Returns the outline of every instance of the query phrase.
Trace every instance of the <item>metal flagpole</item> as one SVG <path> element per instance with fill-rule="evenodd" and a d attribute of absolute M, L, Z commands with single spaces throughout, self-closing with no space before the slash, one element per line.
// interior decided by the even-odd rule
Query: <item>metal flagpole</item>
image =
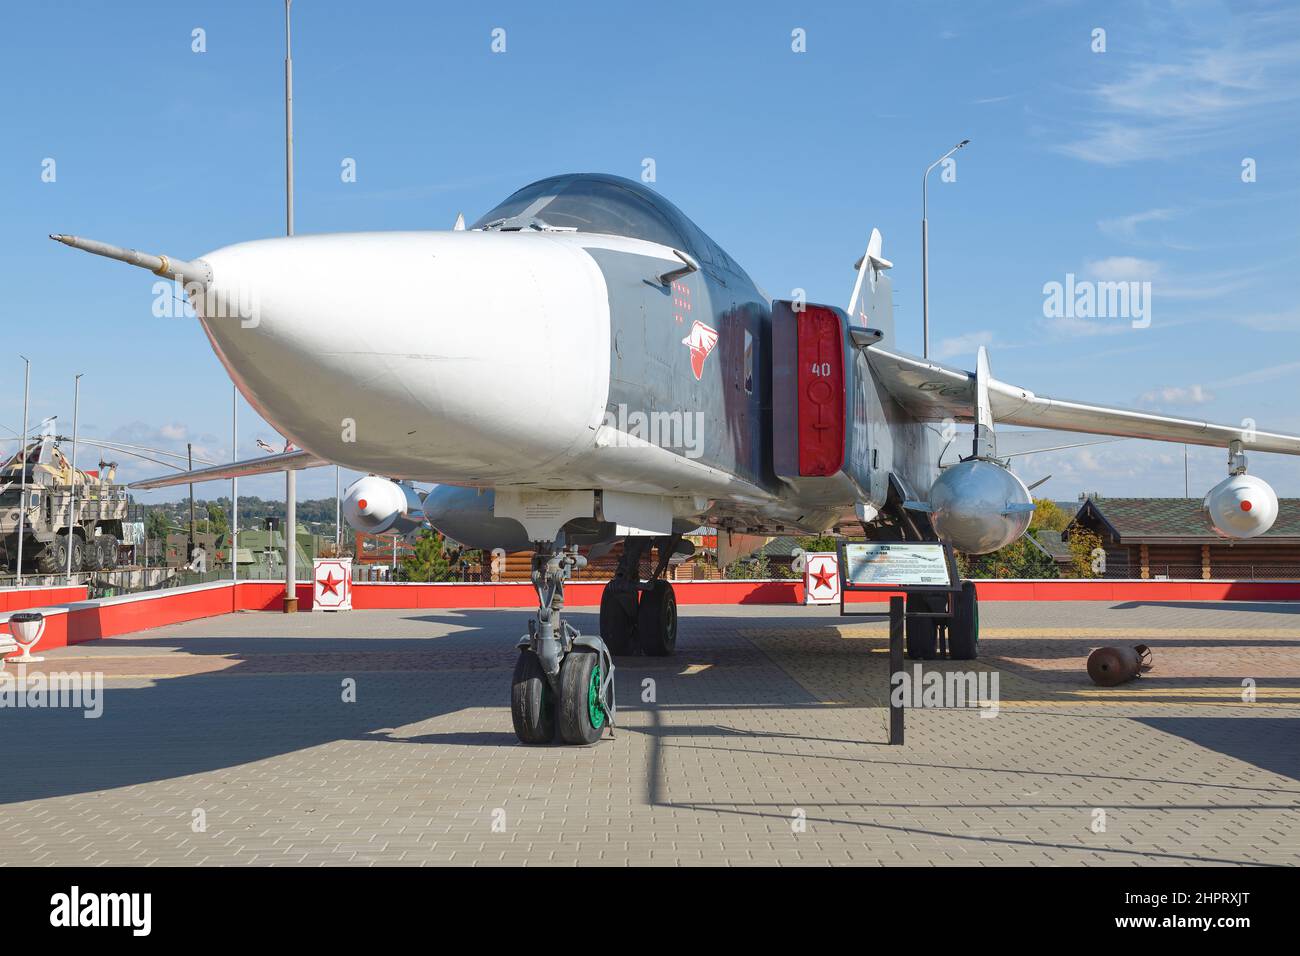
<path fill-rule="evenodd" d="M 67 583 L 71 586 L 72 564 L 72 556 L 71 537 L 75 523 L 76 480 L 77 474 L 76 468 L 79 408 L 79 385 L 83 372 L 75 375 L 74 386 L 74 406 L 73 435 L 70 482 L 71 486 L 68 519 L 69 546 L 67 550 Z"/>

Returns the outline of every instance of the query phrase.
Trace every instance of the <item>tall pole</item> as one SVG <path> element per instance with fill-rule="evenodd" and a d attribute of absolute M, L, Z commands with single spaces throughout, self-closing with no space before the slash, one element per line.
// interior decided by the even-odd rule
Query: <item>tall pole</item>
<path fill-rule="evenodd" d="M 292 70 L 290 19 L 291 0 L 285 0 L 285 34 L 286 38 L 285 77 L 285 130 L 286 236 L 294 236 L 293 161 Z M 286 473 L 285 569 L 285 587 L 284 608 L 285 614 L 297 612 L 296 578 L 296 472 L 290 468 Z"/>
<path fill-rule="evenodd" d="M 926 212 L 926 182 L 923 178 L 923 215 L 921 227 L 922 248 L 923 324 L 923 357 L 928 359 L 929 343 L 928 296 L 928 224 Z"/>
<path fill-rule="evenodd" d="M 27 476 L 29 468 L 28 453 L 30 361 L 26 356 L 21 356 L 25 363 L 25 374 L 23 420 L 23 431 L 21 445 L 22 466 L 21 480 L 20 503 L 18 511 L 18 533 L 16 575 L 16 585 L 21 588 L 23 581 L 23 557 L 27 502 Z"/>
<path fill-rule="evenodd" d="M 341 556 L 341 511 L 340 488 L 340 468 L 336 464 L 336 519 L 335 552 L 336 556 Z"/>
<path fill-rule="evenodd" d="M 231 484 L 231 494 L 232 510 L 230 548 L 232 568 L 232 583 L 238 583 L 238 477 L 232 477 Z M 238 403 L 238 389 L 232 382 L 232 462 L 238 460 L 237 446 L 238 440 L 237 415 Z"/>
<path fill-rule="evenodd" d="M 955 152 L 968 144 L 970 140 L 964 139 L 928 167 L 923 175 L 923 213 L 921 229 L 922 240 L 923 332 L 923 357 L 928 358 L 929 344 L 928 294 L 928 217 L 927 198 L 928 176 L 930 172 Z"/>
<path fill-rule="evenodd" d="M 194 538 L 195 534 L 195 508 L 193 482 L 188 484 L 189 500 L 189 536 L 187 550 L 187 561 L 193 561 L 195 548 Z M 189 471 L 193 472 L 192 443 L 187 443 L 187 467 Z"/>
<path fill-rule="evenodd" d="M 75 523 L 75 514 L 77 467 L 76 469 L 77 453 L 79 406 L 79 385 L 83 373 L 78 373 L 74 380 L 74 402 L 73 435 L 70 482 L 71 490 L 69 501 L 68 520 L 67 525 L 70 536 Z M 69 545 L 67 552 L 67 563 L 66 572 L 68 585 L 71 586 L 72 564 L 72 549 Z"/>

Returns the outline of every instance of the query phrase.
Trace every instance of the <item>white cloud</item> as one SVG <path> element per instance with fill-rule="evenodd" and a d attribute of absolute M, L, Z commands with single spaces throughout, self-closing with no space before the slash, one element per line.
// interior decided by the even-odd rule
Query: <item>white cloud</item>
<path fill-rule="evenodd" d="M 1222 380 L 1213 384 L 1218 388 L 1228 388 L 1259 384 L 1288 376 L 1300 376 L 1300 362 L 1289 362 L 1260 368 Z"/>
<path fill-rule="evenodd" d="M 1251 131 L 1273 131 L 1294 118 L 1294 105 L 1300 98 L 1300 39 L 1295 38 L 1300 21 L 1293 10 L 1235 11 L 1231 16 L 1213 17 L 1197 35 L 1193 18 L 1177 6 L 1152 6 L 1151 22 L 1144 26 L 1157 49 L 1132 48 L 1118 63 L 1119 77 L 1093 85 L 1088 94 L 1096 118 L 1085 121 L 1080 131 L 1055 147 L 1057 151 L 1092 164 L 1115 165 L 1154 159 L 1168 161 L 1171 156 L 1249 140 Z M 1111 66 L 1109 58 L 1122 56 L 1115 50 L 1103 55 Z"/>
<path fill-rule="evenodd" d="M 1098 221 L 1098 228 L 1104 234 L 1114 239 L 1130 242 L 1140 242 L 1139 227 L 1148 223 L 1166 221 L 1173 217 L 1174 211 L 1170 209 L 1153 209 L 1124 216 Z"/>
<path fill-rule="evenodd" d="M 1153 279 L 1160 273 L 1161 267 L 1160 263 L 1151 260 L 1128 256 L 1113 256 L 1104 259 L 1086 262 L 1085 266 L 1087 274 L 1100 281 L 1140 281 Z"/>
<path fill-rule="evenodd" d="M 1213 400 L 1214 395 L 1198 383 L 1190 386 L 1166 386 L 1150 390 L 1142 394 L 1137 400 L 1139 405 L 1197 405 L 1206 403 Z"/>
<path fill-rule="evenodd" d="M 1240 324 L 1253 330 L 1269 332 L 1278 331 L 1300 331 L 1300 309 L 1287 312 L 1261 313 L 1238 317 L 1236 321 Z"/>
<path fill-rule="evenodd" d="M 980 330 L 941 340 L 936 350 L 936 358 L 945 359 L 961 355 L 975 354 L 980 346 L 987 346 L 991 344 L 994 336 L 993 332 L 988 330 Z"/>

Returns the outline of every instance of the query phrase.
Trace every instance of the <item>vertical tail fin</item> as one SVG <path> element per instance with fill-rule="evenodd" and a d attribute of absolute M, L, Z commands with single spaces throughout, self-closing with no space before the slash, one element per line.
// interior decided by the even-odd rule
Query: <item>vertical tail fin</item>
<path fill-rule="evenodd" d="M 892 282 L 885 273 L 894 264 L 882 257 L 882 237 L 879 230 L 873 228 L 866 251 L 854 267 L 857 271 L 857 279 L 846 311 L 852 324 L 879 329 L 883 332 L 882 344 L 893 345 L 894 327 L 892 308 Z"/>

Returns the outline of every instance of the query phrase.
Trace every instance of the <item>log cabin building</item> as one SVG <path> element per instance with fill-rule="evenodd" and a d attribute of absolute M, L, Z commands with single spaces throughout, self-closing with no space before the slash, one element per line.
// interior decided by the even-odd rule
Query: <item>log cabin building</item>
<path fill-rule="evenodd" d="M 1065 540 L 1079 528 L 1097 533 L 1106 554 L 1105 577 L 1119 578 L 1300 579 L 1300 498 L 1279 498 L 1279 514 L 1271 530 L 1255 539 L 1222 539 L 1211 530 L 1202 513 L 1202 498 L 1105 498 L 1089 496 L 1061 536 Z"/>

